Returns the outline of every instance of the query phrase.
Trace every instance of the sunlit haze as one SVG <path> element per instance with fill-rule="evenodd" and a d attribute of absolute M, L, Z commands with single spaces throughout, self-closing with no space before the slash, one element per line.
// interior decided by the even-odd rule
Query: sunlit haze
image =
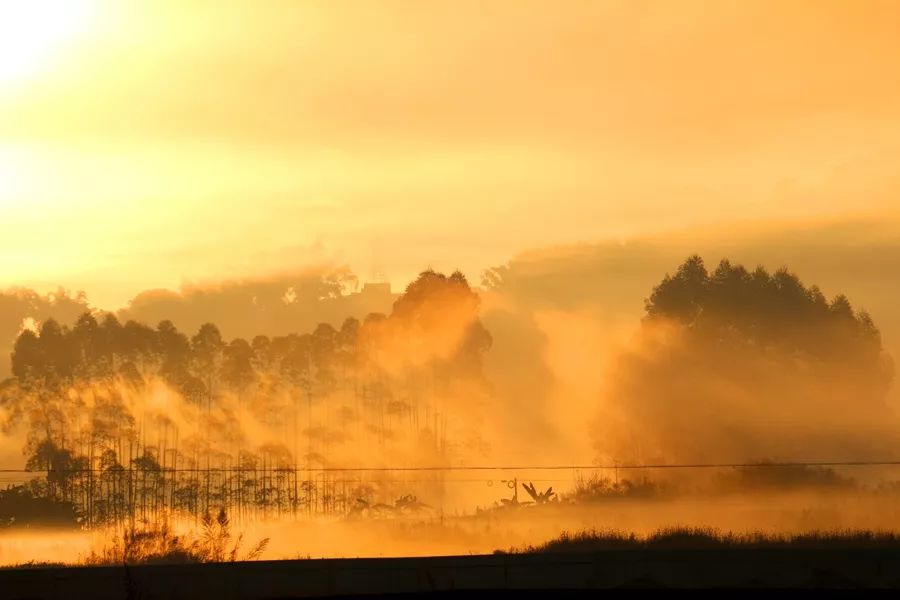
<path fill-rule="evenodd" d="M 738 221 L 815 221 L 852 216 L 894 220 L 900 156 L 899 6 L 893 2 L 541 2 L 527 1 L 473 2 L 121 2 L 3 2 L 0 36 L 0 201 L 4 232 L 0 283 L 85 289 L 96 304 L 117 309 L 142 289 L 332 262 L 347 263 L 367 280 L 382 272 L 400 286 L 425 265 L 473 274 L 531 247 L 632 238 Z"/>
<path fill-rule="evenodd" d="M 226 597 L 191 586 L 226 586 L 238 597 L 379 593 L 471 582 L 482 589 L 591 585 L 897 584 L 900 508 L 900 0 L 0 0 L 0 595 L 85 594 L 91 585 L 112 597 Z M 403 557 L 458 555 L 443 563 L 334 562 L 313 577 L 299 576 L 305 557 Z M 606 557 L 548 565 L 550 551 L 594 552 L 603 547 Z M 218 563 L 223 576 L 198 576 L 191 563 Z M 677 553 L 685 547 L 716 549 L 708 560 Z M 45 561 L 85 568 L 54 576 Z M 167 563 L 185 566 L 177 582 Z M 644 550 L 669 549 L 650 562 Z"/>

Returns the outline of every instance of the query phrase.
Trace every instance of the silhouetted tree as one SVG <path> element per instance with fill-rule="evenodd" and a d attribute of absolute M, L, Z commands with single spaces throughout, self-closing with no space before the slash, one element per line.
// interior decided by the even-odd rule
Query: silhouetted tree
<path fill-rule="evenodd" d="M 892 368 L 884 360 L 880 335 L 870 316 L 863 311 L 855 313 L 845 295 L 837 295 L 829 304 L 817 286 L 806 288 L 796 275 L 783 268 L 770 275 L 761 267 L 750 273 L 742 266 L 723 260 L 712 274 L 708 274 L 700 257 L 695 255 L 688 258 L 678 269 L 675 276 L 667 275 L 653 291 L 646 303 L 647 318 L 652 320 L 661 318 L 681 322 L 698 337 L 721 344 L 752 346 L 759 348 L 777 348 L 800 358 L 809 357 L 833 361 L 829 368 L 851 365 L 855 372 L 869 367 L 871 383 L 886 386 L 892 377 Z"/>
<path fill-rule="evenodd" d="M 193 369 L 197 377 L 203 380 L 206 388 L 208 408 L 211 404 L 215 392 L 214 386 L 216 379 L 216 375 L 219 371 L 223 355 L 225 344 L 217 327 L 210 323 L 205 323 L 191 340 L 191 346 Z"/>
<path fill-rule="evenodd" d="M 247 341 L 241 338 L 236 338 L 230 342 L 224 351 L 224 361 L 222 367 L 222 375 L 223 381 L 234 389 L 241 392 L 255 380 L 255 374 L 253 362 L 254 354 L 253 349 Z"/>
<path fill-rule="evenodd" d="M 41 345 L 36 334 L 29 330 L 25 330 L 20 334 L 15 343 L 11 358 L 13 375 L 23 383 L 27 383 L 42 376 L 45 372 L 44 360 Z"/>
<path fill-rule="evenodd" d="M 771 274 L 760 266 L 751 272 L 724 259 L 710 274 L 701 259 L 694 254 L 655 287 L 646 302 L 646 315 L 639 346 L 622 356 L 611 374 L 605 439 L 598 439 L 598 448 L 621 452 L 641 452 L 631 460 L 704 460 L 711 451 L 717 460 L 810 459 L 823 449 L 843 448 L 846 455 L 859 457 L 889 452 L 890 436 L 885 432 L 891 417 L 884 400 L 894 371 L 870 315 L 854 311 L 846 296 L 838 295 L 829 303 L 817 286 L 807 287 L 785 267 Z"/>
<path fill-rule="evenodd" d="M 482 356 L 491 338 L 478 319 L 479 299 L 460 272 L 448 276 L 426 271 L 402 295 L 389 315 L 373 314 L 361 321 L 347 317 L 339 329 L 322 322 L 310 332 L 225 341 L 216 325 L 205 322 L 190 339 L 167 319 L 152 328 L 131 319 L 122 324 L 115 315 L 83 311 L 70 330 L 51 318 L 20 332 L 10 359 L 14 377 L 0 386 L 0 399 L 10 427 L 24 424 L 26 467 L 46 473 L 34 482 L 34 492 L 45 497 L 76 502 L 89 524 L 143 517 L 167 507 L 197 513 L 214 505 L 254 501 L 260 510 L 343 510 L 347 505 L 346 492 L 337 492 L 336 481 L 307 479 L 301 482 L 294 466 L 329 464 L 331 450 L 351 433 L 361 437 L 363 445 L 389 445 L 403 430 L 414 435 L 416 452 L 443 453 L 446 408 L 429 395 L 455 381 L 479 377 Z M 253 446 L 239 423 L 246 413 L 235 411 L 234 399 L 278 439 Z M 332 297 L 342 292 L 347 281 L 335 281 L 302 291 Z M 182 411 L 165 385 L 204 410 Z M 185 418 L 194 431 L 179 431 Z"/>

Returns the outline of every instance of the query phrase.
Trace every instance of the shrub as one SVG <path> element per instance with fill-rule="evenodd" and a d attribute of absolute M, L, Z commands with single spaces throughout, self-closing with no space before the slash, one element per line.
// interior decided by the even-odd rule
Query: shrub
<path fill-rule="evenodd" d="M 88 565 L 151 564 L 229 562 L 255 560 L 263 553 L 269 542 L 269 538 L 263 538 L 245 554 L 240 553 L 243 540 L 243 533 L 233 537 L 230 520 L 225 510 L 221 508 L 214 518 L 208 511 L 201 520 L 202 529 L 198 536 L 191 534 L 180 536 L 174 534 L 168 522 L 132 524 L 111 538 L 103 547 L 90 553 L 83 561 Z"/>

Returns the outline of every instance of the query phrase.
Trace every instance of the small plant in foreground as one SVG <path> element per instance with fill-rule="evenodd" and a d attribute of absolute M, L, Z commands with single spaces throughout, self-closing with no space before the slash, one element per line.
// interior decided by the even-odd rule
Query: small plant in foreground
<path fill-rule="evenodd" d="M 116 535 L 101 548 L 93 551 L 83 559 L 85 565 L 154 564 L 228 562 L 256 560 L 264 551 L 269 542 L 269 538 L 263 538 L 245 554 L 240 553 L 243 540 L 243 533 L 233 537 L 230 520 L 225 510 L 221 508 L 215 516 L 208 512 L 204 514 L 201 522 L 202 528 L 200 534 L 175 535 L 167 521 L 127 526 L 121 533 Z"/>

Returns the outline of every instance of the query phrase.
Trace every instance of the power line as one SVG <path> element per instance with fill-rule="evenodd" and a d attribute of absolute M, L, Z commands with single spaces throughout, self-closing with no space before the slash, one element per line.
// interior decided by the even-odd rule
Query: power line
<path fill-rule="evenodd" d="M 583 470 L 699 469 L 754 468 L 830 467 L 895 466 L 900 466 L 900 460 L 879 460 L 877 461 L 799 461 L 777 462 L 710 463 L 613 464 L 535 465 L 410 466 L 354 467 L 338 467 L 280 468 L 276 467 L 258 468 L 224 467 L 193 468 L 187 467 L 174 468 L 162 467 L 158 470 L 127 468 L 119 472 L 211 473 L 252 473 L 256 472 L 277 473 L 305 473 L 430 472 L 479 471 L 517 471 L 536 470 L 540 471 Z M 60 473 L 115 473 L 97 468 L 82 468 L 78 469 L 48 469 L 50 471 Z M 47 472 L 48 470 L 0 469 L 0 473 L 29 473 L 38 474 Z"/>

